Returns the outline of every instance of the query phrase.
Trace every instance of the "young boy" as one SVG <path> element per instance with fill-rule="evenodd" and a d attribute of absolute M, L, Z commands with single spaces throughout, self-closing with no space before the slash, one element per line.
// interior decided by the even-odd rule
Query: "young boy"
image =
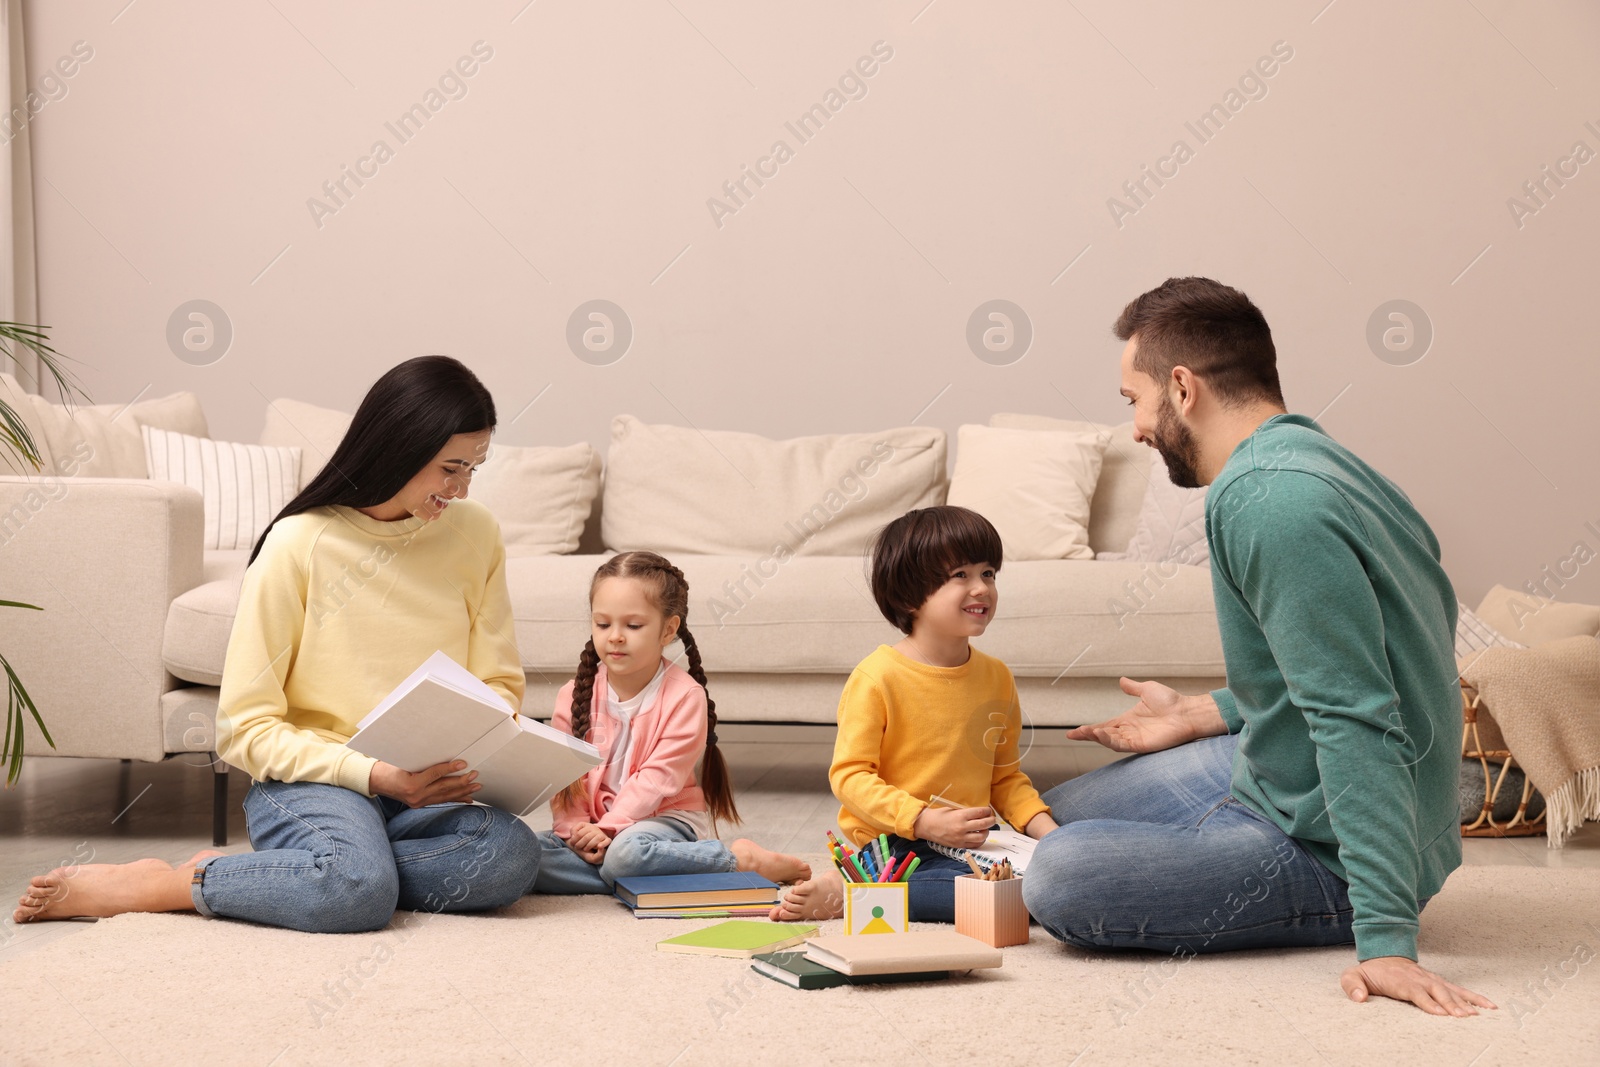
<path fill-rule="evenodd" d="M 1058 827 L 1019 764 L 1020 707 L 1012 674 L 1002 662 L 970 646 L 970 639 L 984 634 L 998 601 L 995 580 L 1003 555 L 1000 535 L 985 518 L 963 507 L 943 506 L 911 511 L 888 525 L 874 543 L 871 584 L 875 600 L 885 617 L 907 636 L 893 646 L 881 646 L 854 669 L 841 695 L 830 784 L 841 805 L 838 824 L 856 847 L 887 833 L 895 863 L 912 850 L 921 860 L 909 881 L 910 921 L 954 921 L 954 878 L 971 870 L 965 863 L 935 852 L 929 841 L 954 849 L 980 846 L 998 814 L 1036 840 Z M 843 911 L 843 881 L 831 865 L 826 872 L 794 887 L 771 912 L 775 921 L 839 918 Z M 957 806 L 929 803 L 935 795 Z"/>

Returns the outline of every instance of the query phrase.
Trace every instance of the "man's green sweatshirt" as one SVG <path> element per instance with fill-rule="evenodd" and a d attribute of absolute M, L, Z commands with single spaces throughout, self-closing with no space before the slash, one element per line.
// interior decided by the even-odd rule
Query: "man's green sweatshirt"
<path fill-rule="evenodd" d="M 1438 540 L 1402 491 L 1302 415 L 1271 417 L 1237 447 L 1208 491 L 1206 526 L 1228 687 L 1212 694 L 1230 731 L 1240 736 L 1232 783 L 1235 796 L 1305 845 L 1324 865 L 1348 883 L 1358 959 L 1416 955 L 1419 903 L 1437 892 L 1461 858 L 1456 790 L 1462 717 L 1453 646 L 1458 601 L 1442 568 Z"/>

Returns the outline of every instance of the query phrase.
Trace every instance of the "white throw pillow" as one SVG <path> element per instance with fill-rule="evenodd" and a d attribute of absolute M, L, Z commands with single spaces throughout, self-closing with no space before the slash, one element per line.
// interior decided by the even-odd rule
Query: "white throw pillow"
<path fill-rule="evenodd" d="M 970 424 L 959 427 L 957 456 L 947 503 L 968 508 L 987 518 L 1000 533 L 1007 561 L 1095 558 L 1088 540 L 1090 505 L 1103 462 L 1106 435 L 1092 431 L 1005 429 Z"/>
<path fill-rule="evenodd" d="M 612 548 L 771 558 L 780 563 L 794 555 L 856 555 L 865 551 L 877 530 L 908 510 L 944 503 L 946 438 L 942 431 L 921 427 L 775 440 L 753 434 L 648 424 L 626 414 L 613 419 L 601 518 L 603 543 Z"/>
<path fill-rule="evenodd" d="M 1151 448 L 1149 483 L 1134 534 L 1124 552 L 1097 552 L 1097 559 L 1155 563 L 1170 562 L 1201 566 L 1209 564 L 1209 551 L 1205 529 L 1205 513 L 1206 487 L 1187 489 L 1175 485 L 1159 452 Z"/>
<path fill-rule="evenodd" d="M 483 502 L 498 519 L 505 545 L 517 555 L 546 554 L 569 554 L 577 551 L 580 537 L 601 486 L 601 460 L 597 451 L 587 442 L 563 447 L 526 447 L 492 444 L 486 458 L 474 474 L 469 495 Z"/>
<path fill-rule="evenodd" d="M 204 548 L 208 550 L 250 549 L 270 522 L 296 494 L 301 450 L 218 441 L 144 426 L 142 430 L 151 479 L 179 482 L 201 492 L 204 503 Z"/>
<path fill-rule="evenodd" d="M 1600 636 L 1600 606 L 1556 601 L 1551 598 L 1494 585 L 1475 610 L 1482 620 L 1509 637 L 1530 646 L 1579 635 Z"/>
<path fill-rule="evenodd" d="M 1149 468 L 1144 454 L 1146 446 L 1133 441 L 1133 422 L 1110 425 L 1035 415 L 999 413 L 989 419 L 990 427 L 1015 429 L 1065 431 L 1092 431 L 1108 435 L 1102 467 L 1091 505 L 1089 544 L 1096 551 L 1123 551 L 1134 533 L 1149 481 Z"/>

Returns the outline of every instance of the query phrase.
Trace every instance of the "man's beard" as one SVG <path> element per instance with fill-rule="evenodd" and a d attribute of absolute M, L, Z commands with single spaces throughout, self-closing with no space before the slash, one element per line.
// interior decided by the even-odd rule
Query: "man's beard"
<path fill-rule="evenodd" d="M 1193 433 L 1179 417 L 1169 397 L 1163 395 L 1153 440 L 1154 446 L 1163 459 L 1173 485 L 1191 490 L 1200 486 L 1197 468 L 1199 460 L 1199 447 Z"/>

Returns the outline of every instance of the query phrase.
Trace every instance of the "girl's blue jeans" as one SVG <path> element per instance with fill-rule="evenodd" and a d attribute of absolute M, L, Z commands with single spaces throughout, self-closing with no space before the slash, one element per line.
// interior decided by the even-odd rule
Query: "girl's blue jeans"
<path fill-rule="evenodd" d="M 308 932 L 352 932 L 382 929 L 398 909 L 459 912 L 496 908 L 514 903 L 533 885 L 541 853 L 533 831 L 506 811 L 480 805 L 448 804 L 413 809 L 387 797 L 370 798 L 333 784 L 254 782 L 243 801 L 253 851 L 202 860 L 190 892 L 196 908 L 203 915 L 236 918 Z"/>
<path fill-rule="evenodd" d="M 618 877 L 732 872 L 737 869 L 737 860 L 727 846 L 716 840 L 697 840 L 689 828 L 674 819 L 656 818 L 636 822 L 616 834 L 598 866 L 588 863 L 552 830 L 536 835 L 542 851 L 533 892 L 550 894 L 610 894 Z"/>
<path fill-rule="evenodd" d="M 1291 837 L 1230 795 L 1236 736 L 1201 739 L 1166 751 L 1132 756 L 1062 784 L 1042 795 L 1061 827 L 1041 840 L 1024 878 L 1023 897 L 1031 915 L 1058 939 L 1085 948 L 1118 949 L 1135 948 L 1183 954 L 1279 946 L 1318 946 L 1353 943 L 1352 912 L 1345 884 Z"/>

